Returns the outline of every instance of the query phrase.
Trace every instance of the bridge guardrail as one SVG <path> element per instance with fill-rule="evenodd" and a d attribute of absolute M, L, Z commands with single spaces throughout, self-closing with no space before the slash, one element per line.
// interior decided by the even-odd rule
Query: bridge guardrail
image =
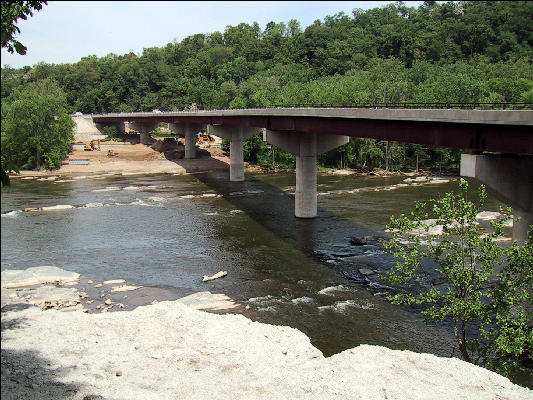
<path fill-rule="evenodd" d="M 495 110 L 504 110 L 508 109 L 513 110 L 533 110 L 533 103 L 526 102 L 520 103 L 510 103 L 506 102 L 498 103 L 434 103 L 424 102 L 426 103 L 367 103 L 352 105 L 318 104 L 307 103 L 290 105 L 272 105 L 261 107 L 246 107 L 232 108 L 230 109 L 271 108 L 371 108 L 412 109 L 468 109 Z"/>
<path fill-rule="evenodd" d="M 366 103 L 351 105 L 325 104 L 315 104 L 307 103 L 288 105 L 272 105 L 252 107 L 239 107 L 220 109 L 200 108 L 196 110 L 168 110 L 157 113 L 150 111 L 134 112 L 140 115 L 158 115 L 173 112 L 187 112 L 194 113 L 200 111 L 256 109 L 276 109 L 283 108 L 287 109 L 296 108 L 318 108 L 375 109 L 452 109 L 475 110 L 533 110 L 533 103 L 529 102 L 513 103 L 508 102 L 494 103 L 483 103 L 479 102 L 471 103 L 444 103 L 440 102 L 432 103 L 428 102 L 422 103 Z M 97 115 L 118 114 L 128 114 L 129 112 L 110 112 L 106 113 L 97 113 Z M 94 115 L 92 113 L 84 115 Z"/>

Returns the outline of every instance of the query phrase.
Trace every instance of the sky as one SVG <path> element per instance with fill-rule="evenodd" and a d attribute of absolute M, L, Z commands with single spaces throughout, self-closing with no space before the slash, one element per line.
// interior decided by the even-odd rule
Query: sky
<path fill-rule="evenodd" d="M 75 63 L 85 56 L 94 55 L 101 57 L 111 53 L 120 55 L 132 52 L 141 55 L 144 48 L 161 47 L 174 40 L 179 42 L 186 37 L 198 33 L 224 32 L 226 26 L 257 21 L 263 30 L 269 21 L 286 23 L 293 18 L 299 21 L 303 29 L 318 19 L 323 21 L 323 17 L 343 11 L 350 16 L 354 8 L 368 9 L 392 3 L 392 1 L 193 1 L 52 1 L 26 20 L 19 19 L 16 24 L 22 32 L 14 37 L 27 47 L 27 55 L 9 54 L 6 49 L 1 49 L 1 64 L 19 68 L 27 65 L 32 66 L 40 62 L 52 64 Z M 406 1 L 404 5 L 418 7 L 423 1 Z"/>

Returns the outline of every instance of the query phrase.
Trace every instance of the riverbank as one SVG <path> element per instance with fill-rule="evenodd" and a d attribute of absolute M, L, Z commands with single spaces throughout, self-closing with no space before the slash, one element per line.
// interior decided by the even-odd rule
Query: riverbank
<path fill-rule="evenodd" d="M 47 170 L 23 170 L 18 173 L 9 174 L 10 178 L 93 175 L 98 174 L 156 174 L 160 173 L 177 174 L 197 173 L 201 172 L 229 170 L 230 158 L 218 147 L 203 147 L 197 149 L 197 159 L 183 159 L 184 147 L 158 146 L 163 140 L 159 140 L 150 146 L 138 143 L 106 141 L 100 143 L 100 150 L 85 151 L 83 144 L 75 144 L 71 152 L 59 169 L 51 171 Z M 424 171 L 416 172 L 398 172 L 379 170 L 369 172 L 346 169 L 321 169 L 319 173 L 339 175 L 349 175 L 353 174 L 383 176 L 399 175 L 403 176 L 430 175 Z M 274 170 L 250 164 L 244 163 L 246 173 L 283 172 L 289 171 L 284 169 Z M 69 162 L 78 162 L 82 160 L 87 164 L 69 164 Z M 108 151 L 113 151 L 115 156 L 108 156 Z"/>
<path fill-rule="evenodd" d="M 215 298 L 207 293 L 192 298 L 158 302 L 128 311 L 118 306 L 92 313 L 83 312 L 93 298 L 78 290 L 79 275 L 51 267 L 29 270 L 2 272 L 2 399 L 48 398 L 83 399 L 151 399 L 174 398 L 199 399 L 331 399 L 532 399 L 533 392 L 515 385 L 500 375 L 453 358 L 441 358 L 434 355 L 392 350 L 377 346 L 362 345 L 327 358 L 309 342 L 309 338 L 298 330 L 284 326 L 274 326 L 252 321 L 241 315 L 208 313 L 194 308 Z M 110 282 L 91 282 L 92 288 L 107 289 L 125 287 L 120 296 L 136 290 L 117 280 Z M 56 299 L 65 298 L 67 292 L 71 294 L 70 301 L 61 303 Z M 117 305 L 103 296 L 101 302 Z"/>
<path fill-rule="evenodd" d="M 177 174 L 196 173 L 206 171 L 222 170 L 229 167 L 229 158 L 225 156 L 221 150 L 216 148 L 199 149 L 197 158 L 189 160 L 182 158 L 175 154 L 171 154 L 156 150 L 150 146 L 142 144 L 133 144 L 126 142 L 116 142 L 110 141 L 101 143 L 100 150 L 85 151 L 82 144 L 74 145 L 71 153 L 59 169 L 51 171 L 45 170 L 24 170 L 17 174 L 10 174 L 11 178 L 36 176 L 40 177 L 51 176 L 91 175 L 98 174 L 153 174 L 164 173 Z M 88 164 L 68 164 L 72 161 L 79 162 L 81 159 Z M 108 156 L 108 151 L 113 151 L 114 156 Z"/>
<path fill-rule="evenodd" d="M 379 319 L 376 299 L 370 302 L 344 297 L 320 298 L 322 292 L 338 287 L 339 281 L 319 278 L 325 267 L 297 270 L 297 264 L 311 264 L 290 251 L 283 263 L 283 271 L 272 264 L 279 250 L 288 251 L 284 243 L 299 232 L 273 230 L 280 240 L 270 242 L 249 224 L 239 224 L 251 196 L 269 196 L 267 188 L 252 180 L 244 183 L 246 191 L 225 193 L 232 203 L 221 209 L 214 187 L 188 185 L 210 175 L 202 173 L 195 178 L 183 177 L 187 185 L 168 185 L 182 177 L 144 177 L 137 183 L 137 177 L 107 177 L 78 172 L 74 178 L 93 177 L 80 185 L 58 184 L 59 190 L 41 198 L 31 189 L 23 201 L 14 201 L 14 210 L 4 217 L 4 258 L 15 264 L 2 264 L 19 282 L 2 289 L 2 398 L 132 399 L 137 398 L 397 398 L 528 398 L 529 392 L 519 389 L 496 374 L 453 360 L 371 346 L 358 346 L 328 358 L 309 343 L 310 339 L 299 330 L 253 322 L 245 317 L 258 303 L 264 310 L 288 303 L 289 316 L 304 315 L 331 326 L 331 337 L 339 330 L 360 338 L 362 329 L 338 325 L 348 318 L 320 319 L 320 314 L 336 313 L 343 307 L 361 309 L 361 321 L 370 325 Z M 256 238 L 258 243 L 248 243 L 242 262 L 236 257 L 225 257 L 210 240 L 204 240 L 208 226 L 218 224 L 230 229 L 211 232 L 212 236 L 233 237 L 235 227 L 245 233 L 235 238 L 242 242 L 246 235 Z M 32 280 L 16 277 L 15 269 L 30 267 L 31 262 L 70 264 L 71 259 L 90 276 L 38 275 L 35 271 L 25 270 Z M 141 274 L 168 263 L 170 269 L 156 269 L 160 280 L 175 288 L 184 286 L 185 293 L 169 293 L 155 287 L 136 287 L 118 278 L 123 277 L 138 285 L 151 283 L 127 272 L 136 263 Z M 378 194 L 425 182 L 408 178 L 411 182 L 375 187 L 321 187 L 321 197 L 326 200 L 357 188 L 359 194 L 374 191 Z M 55 206 L 54 210 L 66 210 L 60 229 L 47 231 L 56 219 L 63 219 L 61 212 L 24 214 L 20 211 L 27 206 Z M 278 189 L 266 204 L 268 212 L 279 204 L 278 214 L 284 210 L 292 213 L 292 198 L 279 195 Z M 289 295 L 265 287 L 241 297 L 247 286 L 269 285 L 273 278 L 292 291 Z M 402 330 L 402 324 L 393 323 L 392 328 L 397 336 L 414 336 L 427 350 L 425 337 L 418 329 Z M 147 241 L 126 246 L 113 239 L 134 240 L 136 233 L 152 235 L 147 228 L 154 225 L 153 247 Z M 188 213 L 180 213 L 187 208 L 197 211 L 196 218 L 205 216 L 208 223 L 187 230 Z M 266 270 L 258 273 L 246 268 L 256 252 L 264 257 Z M 228 275 L 212 286 L 201 282 L 202 275 L 215 273 L 227 269 Z M 39 188 L 55 187 L 62 179 L 49 176 L 35 186 Z M 336 247 L 333 254 L 356 256 L 367 251 L 358 245 L 360 252 L 348 247 L 349 254 Z M 173 233 L 171 240 L 162 240 L 154 233 L 166 230 Z M 245 308 L 237 317 L 226 312 L 233 306 Z M 46 238 L 40 245 L 34 236 L 23 234 L 25 229 Z M 199 244 L 175 251 L 177 245 L 188 241 Z M 280 187 L 291 195 L 294 189 L 289 182 Z M 13 188 L 26 186 L 32 188 L 33 183 L 22 181 Z M 210 257 L 188 258 L 189 254 L 202 256 L 206 248 Z M 358 343 L 371 343 L 373 332 Z M 10 248 L 18 249 L 19 256 L 11 257 Z M 242 300 L 240 305 L 221 292 Z M 63 186 L 73 193 L 64 198 Z M 222 314 L 199 312 L 198 307 Z M 314 288 L 311 280 L 325 283 Z M 8 235 L 17 238 L 18 243 L 8 241 Z M 377 329 L 390 335 L 383 324 Z M 10 280 L 3 273 L 2 286 Z M 311 299 L 313 306 L 304 306 Z M 152 207 L 164 203 L 166 207 Z"/>

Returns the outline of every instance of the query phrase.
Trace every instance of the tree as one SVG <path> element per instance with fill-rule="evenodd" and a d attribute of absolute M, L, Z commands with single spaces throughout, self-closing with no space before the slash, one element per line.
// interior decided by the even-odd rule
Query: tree
<path fill-rule="evenodd" d="M 2 16 L 1 25 L 1 38 L 2 48 L 7 48 L 8 52 L 13 53 L 15 50 L 18 54 L 22 55 L 26 54 L 27 48 L 13 37 L 20 32 L 20 29 L 15 25 L 19 18 L 26 20 L 28 15 L 33 17 L 33 12 L 41 10 L 43 5 L 47 5 L 47 1 L 1 1 L 1 12 Z"/>
<path fill-rule="evenodd" d="M 47 5 L 47 1 L 1 1 L 1 29 L 0 36 L 2 48 L 7 48 L 8 52 L 13 53 L 14 51 L 22 55 L 26 54 L 26 47 L 13 38 L 20 30 L 15 24 L 19 18 L 26 20 L 28 15 L 33 16 L 33 10 L 40 10 L 43 4 Z M 18 166 L 11 161 L 5 158 L 2 152 L 0 172 L 2 186 L 8 186 L 10 182 L 7 172 L 12 171 L 18 172 Z"/>
<path fill-rule="evenodd" d="M 529 326 L 532 320 L 533 284 L 533 229 L 529 234 L 529 238 L 523 246 L 514 243 L 506 248 L 497 243 L 502 234 L 505 220 L 511 210 L 502 211 L 503 217 L 491 223 L 492 231 L 484 232 L 476 222 L 476 216 L 486 197 L 484 185 L 479 187 L 479 205 L 468 200 L 468 183 L 461 178 L 459 193 L 449 192 L 439 199 L 433 199 L 428 203 L 418 203 L 409 216 L 392 217 L 388 228 L 394 236 L 386 245 L 390 252 L 398 258 L 397 264 L 384 275 L 385 280 L 403 289 L 388 298 L 394 304 L 422 307 L 421 313 L 428 318 L 450 323 L 454 330 L 457 350 L 465 361 L 488 366 L 508 375 L 511 368 L 522 367 L 521 362 L 533 355 L 533 332 Z M 420 235 L 427 235 L 432 232 L 438 234 L 424 241 Z M 426 261 L 431 260 L 436 264 L 431 264 Z"/>
<path fill-rule="evenodd" d="M 25 168 L 34 168 L 38 169 L 43 166 L 48 169 L 55 169 L 60 167 L 62 160 L 66 158 L 72 146 L 74 123 L 66 111 L 67 104 L 64 93 L 54 81 L 45 80 L 30 84 L 12 94 L 12 100 L 3 105 L 2 110 L 1 151 L 3 161 Z"/>
<path fill-rule="evenodd" d="M 87 113 L 152 110 L 181 110 L 196 102 L 200 109 L 307 105 L 354 106 L 378 104 L 421 103 L 431 107 L 431 103 L 476 103 L 533 102 L 533 35 L 530 30 L 533 19 L 533 2 L 429 2 L 417 8 L 407 8 L 401 1 L 387 6 L 368 10 L 354 9 L 352 16 L 340 13 L 318 20 L 303 30 L 295 18 L 286 23 L 269 22 L 263 32 L 258 23 L 229 26 L 222 32 L 195 34 L 160 48 L 147 48 L 140 54 L 109 55 L 102 57 L 90 55 L 73 64 L 40 64 L 22 69 L 2 68 L 1 97 L 5 100 L 19 87 L 46 79 L 54 80 L 65 92 L 70 112 L 79 111 Z M 357 139 L 341 149 L 320 157 L 318 162 L 325 166 L 351 165 L 366 168 L 417 168 L 444 170 L 458 167 L 458 151 L 445 149 L 435 150 L 425 147 L 415 147 L 366 139 Z M 35 11 L 31 6 L 40 2 L 11 2 L 2 7 L 2 17 L 6 22 L 6 38 L 15 33 L 16 10 Z M 290 164 L 292 157 L 276 150 L 276 162 Z M 531 104 L 506 104 L 507 108 L 531 108 Z M 272 163 L 272 150 L 262 148 L 262 152 Z"/>

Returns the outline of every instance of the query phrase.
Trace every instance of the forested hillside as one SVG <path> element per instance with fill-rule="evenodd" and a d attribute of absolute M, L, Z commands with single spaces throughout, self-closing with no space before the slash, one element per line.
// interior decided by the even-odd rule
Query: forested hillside
<path fill-rule="evenodd" d="M 18 87 L 46 79 L 54 80 L 64 92 L 71 112 L 95 113 L 125 111 L 182 110 L 194 103 L 200 109 L 306 105 L 352 106 L 364 104 L 431 103 L 497 103 L 495 107 L 505 107 L 500 103 L 533 103 L 533 2 L 439 2 L 427 1 L 418 8 L 410 8 L 398 2 L 365 11 L 356 8 L 350 16 L 342 13 L 326 17 L 303 29 L 296 17 L 286 23 L 270 22 L 263 31 L 257 23 L 228 26 L 224 32 L 199 33 L 160 48 L 145 48 L 142 54 L 108 55 L 104 57 L 88 56 L 73 64 L 50 65 L 42 64 L 20 69 L 2 68 L 2 105 Z M 428 149 L 418 146 L 353 139 L 349 144 L 321 158 L 322 164 L 329 166 L 415 168 L 417 164 L 425 168 L 448 168 L 456 165 L 458 152 L 444 149 Z M 259 163 L 272 163 L 271 150 L 258 143 L 248 146 L 247 155 Z M 292 163 L 290 156 L 281 159 L 286 166 Z M 506 108 L 528 107 L 532 105 L 515 105 Z"/>

